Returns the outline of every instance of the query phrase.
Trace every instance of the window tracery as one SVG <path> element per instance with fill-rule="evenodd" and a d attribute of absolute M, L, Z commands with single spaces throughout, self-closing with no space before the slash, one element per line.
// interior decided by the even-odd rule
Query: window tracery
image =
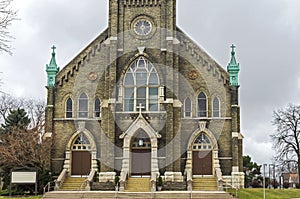
<path fill-rule="evenodd" d="M 124 86 L 124 111 L 131 112 L 136 112 L 138 108 L 137 107 L 141 104 L 143 108 L 142 111 L 158 111 L 159 109 L 158 99 L 159 79 L 157 72 L 155 68 L 152 63 L 150 63 L 145 57 L 140 57 L 132 63 L 130 67 L 127 71 L 125 75 L 123 84 Z"/>

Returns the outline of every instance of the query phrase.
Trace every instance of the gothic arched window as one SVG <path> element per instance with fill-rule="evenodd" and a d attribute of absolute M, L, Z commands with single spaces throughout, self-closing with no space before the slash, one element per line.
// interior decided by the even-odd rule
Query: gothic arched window
<path fill-rule="evenodd" d="M 201 92 L 198 96 L 198 117 L 207 117 L 207 98 L 205 94 L 206 93 Z"/>
<path fill-rule="evenodd" d="M 72 118 L 73 116 L 73 102 L 71 98 L 68 98 L 66 102 L 66 118 Z"/>
<path fill-rule="evenodd" d="M 82 93 L 79 98 L 78 103 L 78 117 L 81 118 L 88 118 L 88 96 L 84 93 Z"/>
<path fill-rule="evenodd" d="M 85 134 L 81 132 L 77 137 L 72 146 L 72 150 L 91 150 L 92 146 L 91 148 L 91 144 L 89 140 Z"/>
<path fill-rule="evenodd" d="M 189 97 L 185 99 L 184 106 L 184 117 L 192 117 L 192 106 L 190 98 Z"/>
<path fill-rule="evenodd" d="M 212 149 L 212 145 L 210 140 L 205 133 L 202 132 L 196 139 L 193 144 L 193 150 L 210 150 Z"/>
<path fill-rule="evenodd" d="M 100 99 L 98 98 L 95 99 L 94 108 L 94 117 L 99 118 L 101 114 L 101 112 Z"/>
<path fill-rule="evenodd" d="M 159 78 L 157 72 L 153 65 L 144 57 L 140 57 L 135 60 L 127 71 L 123 82 L 124 88 L 124 111 L 132 112 L 139 111 L 138 109 L 139 105 L 142 105 L 142 111 L 159 111 L 158 104 L 158 100 Z"/>
<path fill-rule="evenodd" d="M 218 98 L 216 96 L 213 101 L 213 117 L 220 117 L 220 102 Z"/>

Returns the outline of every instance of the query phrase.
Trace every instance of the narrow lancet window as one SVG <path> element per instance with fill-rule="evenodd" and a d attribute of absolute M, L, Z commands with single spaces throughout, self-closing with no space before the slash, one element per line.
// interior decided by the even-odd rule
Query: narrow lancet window
<path fill-rule="evenodd" d="M 198 96 L 198 117 L 207 117 L 207 98 L 205 94 L 206 93 L 201 92 Z"/>
<path fill-rule="evenodd" d="M 213 117 L 220 117 L 220 103 L 218 98 L 216 96 L 213 101 Z"/>
<path fill-rule="evenodd" d="M 184 103 L 184 117 L 188 118 L 192 117 L 192 107 L 190 98 L 186 98 L 185 102 Z"/>
<path fill-rule="evenodd" d="M 95 99 L 94 110 L 94 117 L 99 118 L 101 116 L 101 112 L 100 99 L 98 98 Z"/>
<path fill-rule="evenodd" d="M 72 118 L 73 116 L 73 102 L 71 98 L 68 98 L 66 102 L 66 118 Z"/>
<path fill-rule="evenodd" d="M 88 118 L 88 96 L 84 93 L 82 93 L 79 98 L 78 103 L 78 117 L 81 118 Z"/>

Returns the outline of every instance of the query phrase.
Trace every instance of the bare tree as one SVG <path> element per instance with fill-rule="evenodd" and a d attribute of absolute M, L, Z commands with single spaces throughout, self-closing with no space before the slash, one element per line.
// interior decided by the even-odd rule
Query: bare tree
<path fill-rule="evenodd" d="M 0 77 L 0 94 L 5 92 L 1 91 L 1 87 L 3 84 L 2 78 Z M 0 72 L 0 76 L 2 74 L 2 72 Z"/>
<path fill-rule="evenodd" d="M 45 120 L 44 116 L 45 110 L 45 102 L 41 100 L 32 99 L 28 98 L 17 98 L 10 95 L 4 93 L 0 94 L 0 124 L 4 121 L 8 114 L 10 110 L 14 110 L 19 108 L 23 108 L 27 113 L 31 121 L 30 126 L 28 127 L 33 128 L 42 127 L 44 124 L 44 120 Z"/>
<path fill-rule="evenodd" d="M 300 164 L 300 106 L 291 104 L 285 108 L 274 111 L 273 118 L 273 124 L 277 129 L 275 133 L 271 136 L 274 142 L 274 148 L 276 151 L 276 160 L 286 167 L 290 167 L 292 165 L 296 165 L 299 178 Z"/>
<path fill-rule="evenodd" d="M 12 21 L 16 20 L 17 12 L 15 11 L 11 8 L 11 4 L 13 0 L 0 0 L 0 52 L 4 51 L 5 52 L 9 54 L 12 54 L 12 48 L 10 44 L 9 44 L 13 38 L 8 30 L 8 27 L 11 25 Z"/>
<path fill-rule="evenodd" d="M 13 167 L 34 167 L 43 170 L 47 169 L 47 163 L 49 162 L 48 157 L 48 153 L 50 146 L 41 144 L 40 137 L 41 132 L 36 131 L 31 129 L 20 129 L 14 128 L 11 132 L 2 134 L 1 135 L 2 144 L 0 146 L 0 167 L 4 166 L 12 168 Z"/>
<path fill-rule="evenodd" d="M 41 189 L 50 179 L 49 168 L 50 159 L 49 153 L 51 146 L 46 140 L 46 137 L 43 143 L 41 139 L 41 135 L 43 134 L 44 124 L 43 109 L 41 105 L 36 108 L 33 104 L 32 108 L 32 112 L 28 115 L 24 110 L 19 108 L 16 110 L 10 110 L 6 117 L 5 122 L 1 125 L 0 130 L 0 138 L 1 142 L 0 147 L 0 167 L 5 173 L 4 178 L 5 183 L 4 184 L 6 188 L 8 186 L 9 172 L 12 168 L 21 167 L 26 167 L 35 168 L 39 173 L 39 184 L 41 185 Z M 30 117 L 35 118 L 34 122 L 31 121 Z"/>
<path fill-rule="evenodd" d="M 21 107 L 21 103 L 22 104 L 18 99 L 13 97 L 10 95 L 4 93 L 0 93 L 0 123 L 4 121 L 6 117 L 9 112 L 9 110 L 17 109 L 17 108 Z"/>

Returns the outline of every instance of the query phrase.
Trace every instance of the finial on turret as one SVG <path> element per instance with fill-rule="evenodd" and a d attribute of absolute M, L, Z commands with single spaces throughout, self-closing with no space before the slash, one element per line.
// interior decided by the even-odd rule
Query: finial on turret
<path fill-rule="evenodd" d="M 240 70 L 240 66 L 239 63 L 236 62 L 235 53 L 235 49 L 236 47 L 233 43 L 231 46 L 232 51 L 231 52 L 231 60 L 227 67 L 227 70 L 230 76 L 230 85 L 233 86 L 239 86 L 238 79 L 238 75 Z"/>
<path fill-rule="evenodd" d="M 233 50 L 237 47 L 233 44 L 231 46 L 232 50 L 231 54 L 234 55 L 235 55 L 235 51 Z"/>
<path fill-rule="evenodd" d="M 50 48 L 53 50 L 52 54 L 56 54 L 55 53 L 56 46 L 54 45 Z"/>
<path fill-rule="evenodd" d="M 55 56 L 56 55 L 55 50 L 56 48 L 54 44 L 51 48 L 52 50 L 52 55 L 49 65 L 47 63 L 46 68 L 46 69 L 48 80 L 47 86 L 49 87 L 53 87 L 55 84 L 55 80 L 57 72 L 58 74 L 59 68 L 60 67 L 57 67 Z"/>

